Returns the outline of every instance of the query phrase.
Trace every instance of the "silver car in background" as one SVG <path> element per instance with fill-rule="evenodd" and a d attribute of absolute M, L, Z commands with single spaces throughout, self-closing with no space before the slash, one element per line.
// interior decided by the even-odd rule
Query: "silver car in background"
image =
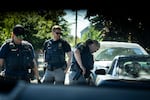
<path fill-rule="evenodd" d="M 110 66 L 115 56 L 122 55 L 149 55 L 145 49 L 143 47 L 136 43 L 123 42 L 109 41 L 102 41 L 100 42 L 101 46 L 100 49 L 95 53 L 94 54 L 94 65 L 91 76 L 92 79 L 95 80 L 97 76 L 95 73 L 95 71 L 99 69 L 103 69 L 107 70 Z"/>

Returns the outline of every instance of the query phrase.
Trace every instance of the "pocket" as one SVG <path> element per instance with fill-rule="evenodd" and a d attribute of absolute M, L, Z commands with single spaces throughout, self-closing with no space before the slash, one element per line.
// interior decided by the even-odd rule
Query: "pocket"
<path fill-rule="evenodd" d="M 25 49 L 22 53 L 23 61 L 22 62 L 24 67 L 31 68 L 33 68 L 34 65 L 32 56 L 30 51 L 26 50 Z M 21 59 L 21 58 L 20 57 L 20 59 Z"/>
<path fill-rule="evenodd" d="M 14 67 L 13 68 L 17 66 L 19 66 L 20 58 L 19 60 L 20 56 L 17 51 L 11 51 L 8 55 L 6 59 L 6 66 L 10 67 Z"/>

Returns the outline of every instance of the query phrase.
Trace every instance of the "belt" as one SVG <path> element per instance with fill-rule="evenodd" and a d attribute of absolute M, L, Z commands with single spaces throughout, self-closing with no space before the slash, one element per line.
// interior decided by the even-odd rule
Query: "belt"
<path fill-rule="evenodd" d="M 66 68 L 62 67 L 47 67 L 47 70 L 52 71 L 53 71 L 60 68 L 64 70 Z"/>
<path fill-rule="evenodd" d="M 10 80 L 24 80 L 28 82 L 30 81 L 30 78 L 28 77 L 14 76 L 5 76 L 5 79 Z"/>

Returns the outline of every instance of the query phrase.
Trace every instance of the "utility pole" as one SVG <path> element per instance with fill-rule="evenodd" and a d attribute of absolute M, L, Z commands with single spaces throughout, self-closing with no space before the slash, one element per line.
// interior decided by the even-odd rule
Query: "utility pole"
<path fill-rule="evenodd" d="M 77 43 L 77 21 L 78 13 L 76 8 L 75 13 L 76 13 L 75 16 L 76 14 L 75 19 L 75 46 Z"/>

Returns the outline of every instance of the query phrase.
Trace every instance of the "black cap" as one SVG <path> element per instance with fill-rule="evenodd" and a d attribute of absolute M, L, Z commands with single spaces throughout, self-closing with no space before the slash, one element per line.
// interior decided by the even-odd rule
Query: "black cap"
<path fill-rule="evenodd" d="M 14 25 L 13 32 L 16 36 L 22 35 L 23 37 L 25 34 L 25 30 L 23 26 L 19 24 L 18 23 L 15 27 Z"/>

